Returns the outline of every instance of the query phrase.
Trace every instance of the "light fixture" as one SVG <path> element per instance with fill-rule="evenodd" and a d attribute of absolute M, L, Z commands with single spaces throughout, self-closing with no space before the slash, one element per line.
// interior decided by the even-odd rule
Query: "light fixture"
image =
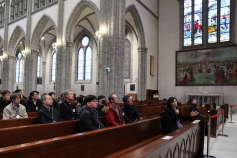
<path fill-rule="evenodd" d="M 44 37 L 42 37 L 41 40 L 44 40 Z"/>
<path fill-rule="evenodd" d="M 57 46 L 61 45 L 61 43 L 53 43 L 52 46 L 56 51 L 57 47 Z"/>
<path fill-rule="evenodd" d="M 104 35 L 107 33 L 107 29 L 106 28 L 102 28 L 101 30 L 96 32 L 95 34 L 99 39 Z"/>
<path fill-rule="evenodd" d="M 24 57 L 26 55 L 28 51 L 25 50 L 21 52 Z"/>
<path fill-rule="evenodd" d="M 3 55 L 1 56 L 0 57 L 0 61 L 1 61 L 5 58 L 7 57 Z"/>

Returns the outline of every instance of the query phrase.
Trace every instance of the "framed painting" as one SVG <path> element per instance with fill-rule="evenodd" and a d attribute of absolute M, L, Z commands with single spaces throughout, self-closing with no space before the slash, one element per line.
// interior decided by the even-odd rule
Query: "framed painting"
<path fill-rule="evenodd" d="M 150 56 L 150 75 L 155 76 L 155 57 L 154 56 Z"/>
<path fill-rule="evenodd" d="M 229 46 L 213 48 L 194 50 L 176 51 L 176 86 L 220 86 L 237 85 L 237 45 Z"/>

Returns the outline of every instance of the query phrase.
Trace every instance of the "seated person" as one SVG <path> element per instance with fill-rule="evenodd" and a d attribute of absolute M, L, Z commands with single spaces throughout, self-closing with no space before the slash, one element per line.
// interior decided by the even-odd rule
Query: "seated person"
<path fill-rule="evenodd" d="M 106 100 L 105 96 L 101 95 L 99 96 L 98 97 L 98 105 L 96 109 L 98 113 L 99 118 L 100 117 L 104 116 L 104 114 L 102 110 L 104 106 L 103 104 L 107 103 L 106 102 Z"/>
<path fill-rule="evenodd" d="M 141 120 L 140 117 L 140 116 L 135 106 L 134 104 L 133 106 L 133 102 L 131 97 L 127 95 L 126 94 L 123 98 L 124 105 L 123 106 L 121 109 L 123 111 L 124 115 L 124 117 L 123 115 L 125 123 L 129 123 L 136 122 Z"/>
<path fill-rule="evenodd" d="M 44 123 L 60 122 L 61 120 L 60 116 L 59 115 L 58 110 L 52 107 L 53 103 L 53 101 L 51 97 L 52 96 L 46 95 L 45 95 L 42 97 L 43 105 L 39 111 L 38 112 L 38 119 L 39 123 L 43 124 Z"/>
<path fill-rule="evenodd" d="M 200 114 L 199 115 L 203 116 L 203 114 L 201 114 L 197 108 L 196 99 L 195 98 L 191 98 L 189 101 L 190 114 L 192 111 L 196 111 Z M 194 119 L 196 118 L 192 117 L 191 116 L 190 121 L 194 121 Z"/>
<path fill-rule="evenodd" d="M 37 91 L 32 91 L 30 94 L 29 100 L 27 101 L 25 105 L 27 112 L 36 112 L 40 110 L 43 105 L 42 106 L 42 102 L 39 98 L 38 100 L 39 94 L 39 92 Z"/>
<path fill-rule="evenodd" d="M 19 93 L 21 95 L 21 99 L 20 104 L 24 105 L 25 107 L 26 102 L 26 98 L 24 98 L 23 93 L 24 92 L 20 89 L 18 89 L 14 91 L 16 92 L 14 93 Z"/>
<path fill-rule="evenodd" d="M 113 93 L 111 94 L 110 94 L 108 99 L 109 101 L 109 102 L 106 107 L 105 107 L 102 109 L 105 114 L 106 126 L 109 127 L 121 125 L 124 125 L 125 123 L 123 117 L 123 113 L 119 106 L 120 105 L 116 105 L 118 102 L 118 97 Z"/>
<path fill-rule="evenodd" d="M 70 102 L 74 100 L 74 96 L 72 90 L 66 90 L 64 93 L 65 100 L 60 104 L 60 114 L 63 120 L 65 121 L 72 120 L 76 120 L 78 119 L 78 115 L 77 114 L 75 105 L 74 105 Z"/>
<path fill-rule="evenodd" d="M 165 111 L 165 116 L 167 124 L 166 123 L 167 128 L 166 126 L 167 134 L 168 134 L 182 127 L 180 120 L 185 121 L 189 119 L 193 116 L 197 116 L 198 114 L 198 112 L 197 111 L 193 111 L 186 117 L 183 116 L 180 110 L 180 109 L 177 108 L 177 99 L 174 97 L 170 97 L 167 102 L 167 109 Z"/>
<path fill-rule="evenodd" d="M 83 132 L 95 130 L 99 129 L 106 128 L 99 120 L 98 118 L 98 114 L 96 110 L 98 103 L 96 96 L 92 95 L 87 95 L 85 99 L 86 106 L 85 108 L 80 115 L 79 120 L 79 124 L 81 132 Z"/>
<path fill-rule="evenodd" d="M 78 102 L 76 108 L 77 113 L 81 113 L 81 112 L 86 106 L 85 101 L 84 103 L 85 96 L 79 96 L 78 98 Z"/>
<path fill-rule="evenodd" d="M 10 98 L 10 92 L 7 90 L 5 90 L 1 92 L 2 96 L 2 99 L 0 101 L 0 114 L 3 113 L 3 109 L 11 103 Z"/>
<path fill-rule="evenodd" d="M 49 97 L 50 95 L 53 101 L 53 106 L 52 107 L 58 110 L 60 110 L 58 108 L 58 104 L 55 98 L 55 93 L 54 92 L 50 92 L 49 95 Z"/>
<path fill-rule="evenodd" d="M 13 93 L 10 97 L 11 103 L 7 106 L 4 108 L 3 113 L 3 119 L 13 119 L 24 118 L 28 118 L 28 117 L 25 106 L 21 105 L 20 103 L 21 99 L 21 95 L 18 93 Z"/>

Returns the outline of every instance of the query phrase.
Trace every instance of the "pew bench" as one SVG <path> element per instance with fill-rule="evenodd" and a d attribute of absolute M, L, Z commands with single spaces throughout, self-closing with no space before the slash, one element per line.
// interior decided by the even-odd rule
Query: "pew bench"
<path fill-rule="evenodd" d="M 0 130 L 5 128 L 16 127 L 22 126 L 33 125 L 38 124 L 38 118 L 36 117 L 30 117 L 26 118 L 12 119 L 3 120 L 0 120 Z"/>
<path fill-rule="evenodd" d="M 160 116 L 160 113 L 164 111 L 165 111 L 166 107 L 164 105 L 160 106 L 153 106 L 143 105 L 142 110 L 142 120 L 145 120 L 146 119 Z"/>

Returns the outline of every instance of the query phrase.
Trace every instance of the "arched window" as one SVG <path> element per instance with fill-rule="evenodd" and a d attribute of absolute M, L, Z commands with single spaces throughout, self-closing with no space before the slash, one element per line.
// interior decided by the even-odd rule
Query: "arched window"
<path fill-rule="evenodd" d="M 83 37 L 81 41 L 81 45 L 82 45 L 78 52 L 78 58 L 77 73 L 77 80 L 79 81 L 88 80 L 86 81 L 91 80 L 92 64 L 92 49 L 89 45 L 89 41 L 90 41 L 89 37 L 85 36 L 86 37 Z"/>
<path fill-rule="evenodd" d="M 234 0 L 183 0 L 184 5 L 183 3 L 184 8 L 183 12 L 184 22 L 183 46 L 192 46 L 205 44 L 204 45 L 215 43 L 219 44 L 222 42 L 230 42 L 231 40 L 230 36 L 231 32 L 230 28 L 230 19 L 232 15 L 232 22 L 234 22 L 234 17 L 233 19 L 234 14 L 231 15 L 231 9 L 234 10 L 234 7 L 231 8 L 231 2 Z"/>
<path fill-rule="evenodd" d="M 131 59 L 131 44 L 129 40 L 125 39 L 125 50 L 124 65 L 124 79 L 130 79 L 130 73 Z"/>
<path fill-rule="evenodd" d="M 22 81 L 22 54 L 19 52 L 17 56 L 16 67 L 16 75 L 15 82 L 17 83 L 21 83 Z"/>
<path fill-rule="evenodd" d="M 37 77 L 40 77 L 40 68 L 41 64 L 39 63 L 41 63 L 41 59 L 39 55 L 38 57 L 37 66 Z"/>
<path fill-rule="evenodd" d="M 56 73 L 56 53 L 53 53 L 52 58 L 52 68 L 51 81 L 55 81 Z"/>

